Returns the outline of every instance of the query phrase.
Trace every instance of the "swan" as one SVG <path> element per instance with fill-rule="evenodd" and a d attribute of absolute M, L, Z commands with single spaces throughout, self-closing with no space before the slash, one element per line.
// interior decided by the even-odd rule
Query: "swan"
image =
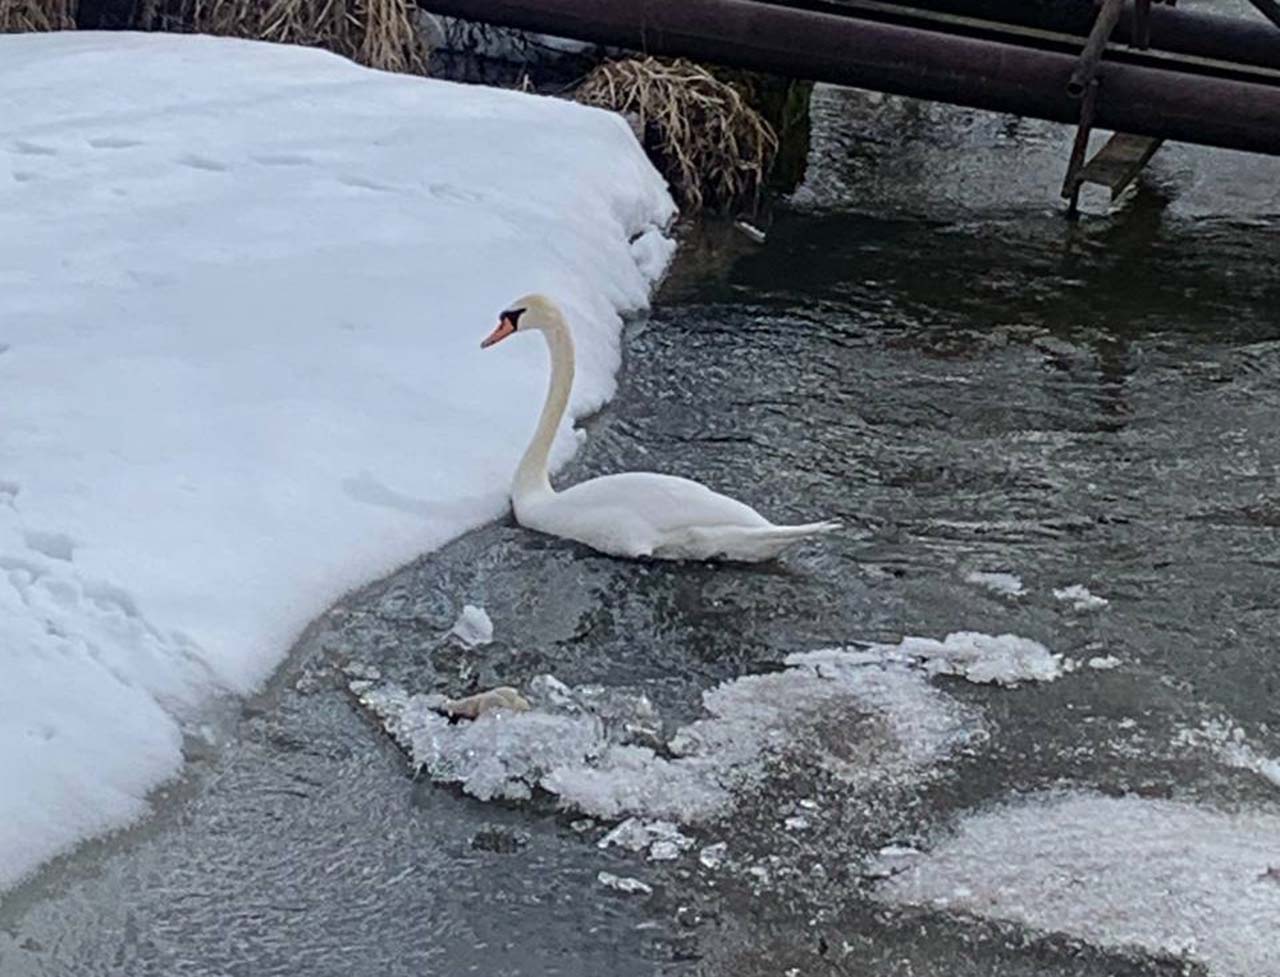
<path fill-rule="evenodd" d="M 548 455 L 567 406 L 574 377 L 574 346 L 570 329 L 559 307 L 547 296 L 532 294 L 521 297 L 500 314 L 498 325 L 480 344 L 484 350 L 517 333 L 541 332 L 549 348 L 551 369 L 549 390 L 532 439 L 516 469 L 510 490 L 517 523 L 535 531 L 573 540 L 613 557 L 757 562 L 772 559 L 790 545 L 811 536 L 839 528 L 840 522 L 823 521 L 799 525 L 775 525 L 748 505 L 686 478 L 647 472 L 628 472 L 593 478 L 557 492 L 548 480 Z"/>

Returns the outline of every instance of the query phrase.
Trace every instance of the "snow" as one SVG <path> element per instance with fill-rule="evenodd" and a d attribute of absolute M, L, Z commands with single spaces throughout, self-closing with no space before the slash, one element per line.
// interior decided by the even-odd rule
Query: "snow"
<path fill-rule="evenodd" d="M 1244 977 L 1280 973 L 1280 830 L 1280 816 L 1251 810 L 1229 813 L 1182 802 L 1071 793 L 1048 795 L 973 816 L 961 823 L 954 837 L 878 886 L 875 897 L 890 904 L 923 906 L 1020 923 L 1038 930 L 1061 932 L 1103 947 L 1136 946 L 1152 953 L 1185 954 L 1204 963 L 1216 977 Z"/>
<path fill-rule="evenodd" d="M 449 633 L 458 638 L 467 648 L 478 647 L 492 642 L 494 630 L 492 622 L 485 609 L 467 604 L 463 609 Z"/>
<path fill-rule="evenodd" d="M 1054 589 L 1053 594 L 1059 601 L 1070 603 L 1074 611 L 1086 611 L 1099 610 L 1109 605 L 1109 600 L 1094 594 L 1084 585 L 1077 584 Z"/>
<path fill-rule="evenodd" d="M 1002 596 L 1022 596 L 1025 592 L 1023 582 L 1020 577 L 1012 573 L 1004 572 L 972 571 L 965 578 L 966 582 L 982 586 Z"/>
<path fill-rule="evenodd" d="M 477 345 L 506 301 L 535 288 L 559 297 L 574 325 L 580 355 L 571 414 L 596 410 L 615 388 L 621 311 L 642 308 L 671 248 L 661 233 L 674 206 L 622 118 L 562 101 L 373 72 L 321 51 L 196 36 L 70 33 L 0 36 L 0 388 L 5 391 L 0 473 L 0 889 L 82 838 L 128 822 L 145 812 L 147 792 L 180 768 L 184 732 L 201 725 L 220 696 L 258 688 L 309 620 L 340 595 L 504 511 L 509 477 L 533 425 L 545 386 L 545 356 L 535 343 L 482 354 Z M 553 458 L 562 464 L 577 444 L 566 423 Z"/>
<path fill-rule="evenodd" d="M 1095 656 L 1088 659 L 1086 663 L 1089 668 L 1096 670 L 1112 670 L 1118 668 L 1122 663 L 1120 659 L 1114 656 Z"/>
<path fill-rule="evenodd" d="M 918 780 L 982 730 L 977 712 L 934 689 L 921 669 L 896 662 L 882 663 L 859 653 L 828 650 L 791 656 L 784 671 L 729 680 L 703 693 L 706 715 L 663 738 L 661 720 L 644 696 L 598 686 L 568 687 L 550 675 L 537 676 L 528 683 L 529 711 L 493 709 L 469 723 L 450 723 L 441 714 L 444 696 L 413 694 L 395 685 L 374 686 L 363 679 L 350 684 L 359 702 L 408 754 L 413 765 L 439 782 L 459 784 L 465 792 L 483 800 L 530 798 L 536 788 L 557 796 L 563 807 L 594 817 L 624 820 L 618 838 L 631 838 L 640 848 L 653 842 L 648 825 L 702 824 L 732 812 L 740 802 L 753 803 L 770 772 L 793 763 L 818 766 L 856 790 Z M 665 845 L 650 856 L 672 857 Z M 656 839 L 678 844 L 676 837 Z"/>

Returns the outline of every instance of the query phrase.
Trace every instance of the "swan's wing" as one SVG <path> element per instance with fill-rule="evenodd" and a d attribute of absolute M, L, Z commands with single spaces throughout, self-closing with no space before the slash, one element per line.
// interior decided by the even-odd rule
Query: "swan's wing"
<path fill-rule="evenodd" d="M 679 477 L 645 472 L 629 472 L 600 477 L 576 484 L 557 494 L 555 504 L 567 513 L 589 513 L 624 512 L 647 525 L 656 533 L 663 534 L 681 531 L 692 527 L 731 526 L 756 528 L 771 526 L 770 522 L 748 505 L 716 492 L 697 482 Z"/>

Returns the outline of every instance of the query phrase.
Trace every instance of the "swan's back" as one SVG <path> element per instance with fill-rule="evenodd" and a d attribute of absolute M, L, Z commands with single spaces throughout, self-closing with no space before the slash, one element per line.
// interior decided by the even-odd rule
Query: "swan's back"
<path fill-rule="evenodd" d="M 623 509 L 642 520 L 658 534 L 692 527 L 729 526 L 745 528 L 763 528 L 772 524 L 750 506 L 712 490 L 701 483 L 680 477 L 646 472 L 628 472 L 599 477 L 569 487 L 556 495 L 557 503 L 577 512 Z"/>

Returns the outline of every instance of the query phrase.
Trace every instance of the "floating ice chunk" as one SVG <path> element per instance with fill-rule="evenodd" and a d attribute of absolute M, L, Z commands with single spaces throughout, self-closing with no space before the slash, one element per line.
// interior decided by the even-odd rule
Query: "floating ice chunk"
<path fill-rule="evenodd" d="M 693 840 L 679 831 L 678 827 L 670 821 L 660 820 L 645 822 L 634 816 L 622 822 L 596 843 L 602 849 L 615 846 L 635 852 L 648 847 L 650 851 L 650 858 L 656 860 L 670 860 L 692 847 Z"/>
<path fill-rule="evenodd" d="M 638 851 L 647 846 L 652 839 L 639 818 L 630 817 L 617 825 L 597 842 L 597 846 L 603 850 L 613 846 L 618 846 L 630 851 Z"/>
<path fill-rule="evenodd" d="M 810 823 L 807 817 L 797 815 L 785 818 L 783 823 L 785 828 L 790 831 L 801 831 L 806 830 L 810 827 Z"/>
<path fill-rule="evenodd" d="M 1061 932 L 1107 948 L 1135 945 L 1153 953 L 1187 953 L 1203 962 L 1216 977 L 1249 977 L 1280 972 L 1280 888 L 1268 876 L 1280 861 L 1280 816 L 1252 811 L 1230 814 L 1190 804 L 1135 798 L 1109 798 L 1088 794 L 1054 794 L 972 817 L 961 823 L 957 834 L 911 867 L 879 885 L 874 896 L 884 903 L 945 908 L 967 914 L 1018 922 L 1038 930 Z"/>
<path fill-rule="evenodd" d="M 727 843 L 719 842 L 704 847 L 699 854 L 699 861 L 702 866 L 710 870 L 718 869 L 724 862 L 727 852 Z"/>
<path fill-rule="evenodd" d="M 1102 609 L 1109 605 L 1109 600 L 1093 594 L 1087 587 L 1079 584 L 1053 590 L 1054 595 L 1059 601 L 1071 603 L 1073 610 L 1080 611 L 1089 611 Z"/>
<path fill-rule="evenodd" d="M 448 634 L 457 637 L 467 648 L 482 646 L 492 642 L 494 629 L 491 619 L 484 609 L 467 603 Z"/>
<path fill-rule="evenodd" d="M 651 886 L 635 878 L 619 876 L 605 871 L 600 871 L 597 876 L 598 882 L 608 888 L 628 894 L 651 894 L 653 890 Z"/>
<path fill-rule="evenodd" d="M 942 641 L 921 637 L 905 637 L 899 644 L 874 646 L 872 653 L 891 661 L 920 661 L 928 673 L 960 676 L 976 683 L 991 683 L 1010 686 L 1026 681 L 1051 681 L 1063 674 L 1065 666 L 1061 655 L 1052 654 L 1040 642 L 1010 634 L 994 635 L 965 631 L 948 634 Z"/>
<path fill-rule="evenodd" d="M 908 846 L 889 845 L 882 848 L 874 855 L 867 859 L 864 865 L 862 874 L 868 878 L 887 878 L 904 871 L 923 855 L 918 849 Z"/>
<path fill-rule="evenodd" d="M 975 632 L 956 632 L 948 635 L 940 642 L 925 638 L 906 638 L 898 648 L 904 653 L 924 659 L 926 670 L 933 674 L 957 675 L 976 683 L 991 683 L 1009 686 L 1025 681 L 1051 681 L 1063 674 L 1062 656 L 1052 654 L 1039 642 L 1011 634 L 991 635 Z"/>
<path fill-rule="evenodd" d="M 673 819 L 687 823 L 705 820 L 729 809 L 733 803 L 732 795 L 719 781 L 719 770 L 714 760 L 707 762 L 669 761 L 646 746 L 603 745 L 597 758 L 584 758 L 584 763 L 564 765 L 550 772 L 542 783 L 546 789 L 560 796 L 564 804 L 599 817 L 614 818 L 633 812 Z"/>
<path fill-rule="evenodd" d="M 1089 668 L 1097 670 L 1111 670 L 1121 666 L 1121 660 L 1114 656 L 1096 656 L 1088 659 L 1087 664 Z"/>
<path fill-rule="evenodd" d="M 648 858 L 653 861 L 668 861 L 677 859 L 681 852 L 680 847 L 673 842 L 669 841 L 656 841 L 650 846 Z"/>
<path fill-rule="evenodd" d="M 1013 573 L 1001 572 L 972 571 L 965 578 L 966 582 L 982 586 L 998 594 L 1011 597 L 1024 595 L 1025 591 L 1022 579 Z"/>
<path fill-rule="evenodd" d="M 1275 786 L 1280 787 L 1280 759 L 1267 757 L 1249 743 L 1244 729 L 1227 719 L 1221 718 L 1204 722 L 1199 729 L 1181 730 L 1175 741 L 1182 745 L 1206 747 L 1217 756 L 1220 761 L 1233 768 L 1248 770 L 1267 780 Z"/>

